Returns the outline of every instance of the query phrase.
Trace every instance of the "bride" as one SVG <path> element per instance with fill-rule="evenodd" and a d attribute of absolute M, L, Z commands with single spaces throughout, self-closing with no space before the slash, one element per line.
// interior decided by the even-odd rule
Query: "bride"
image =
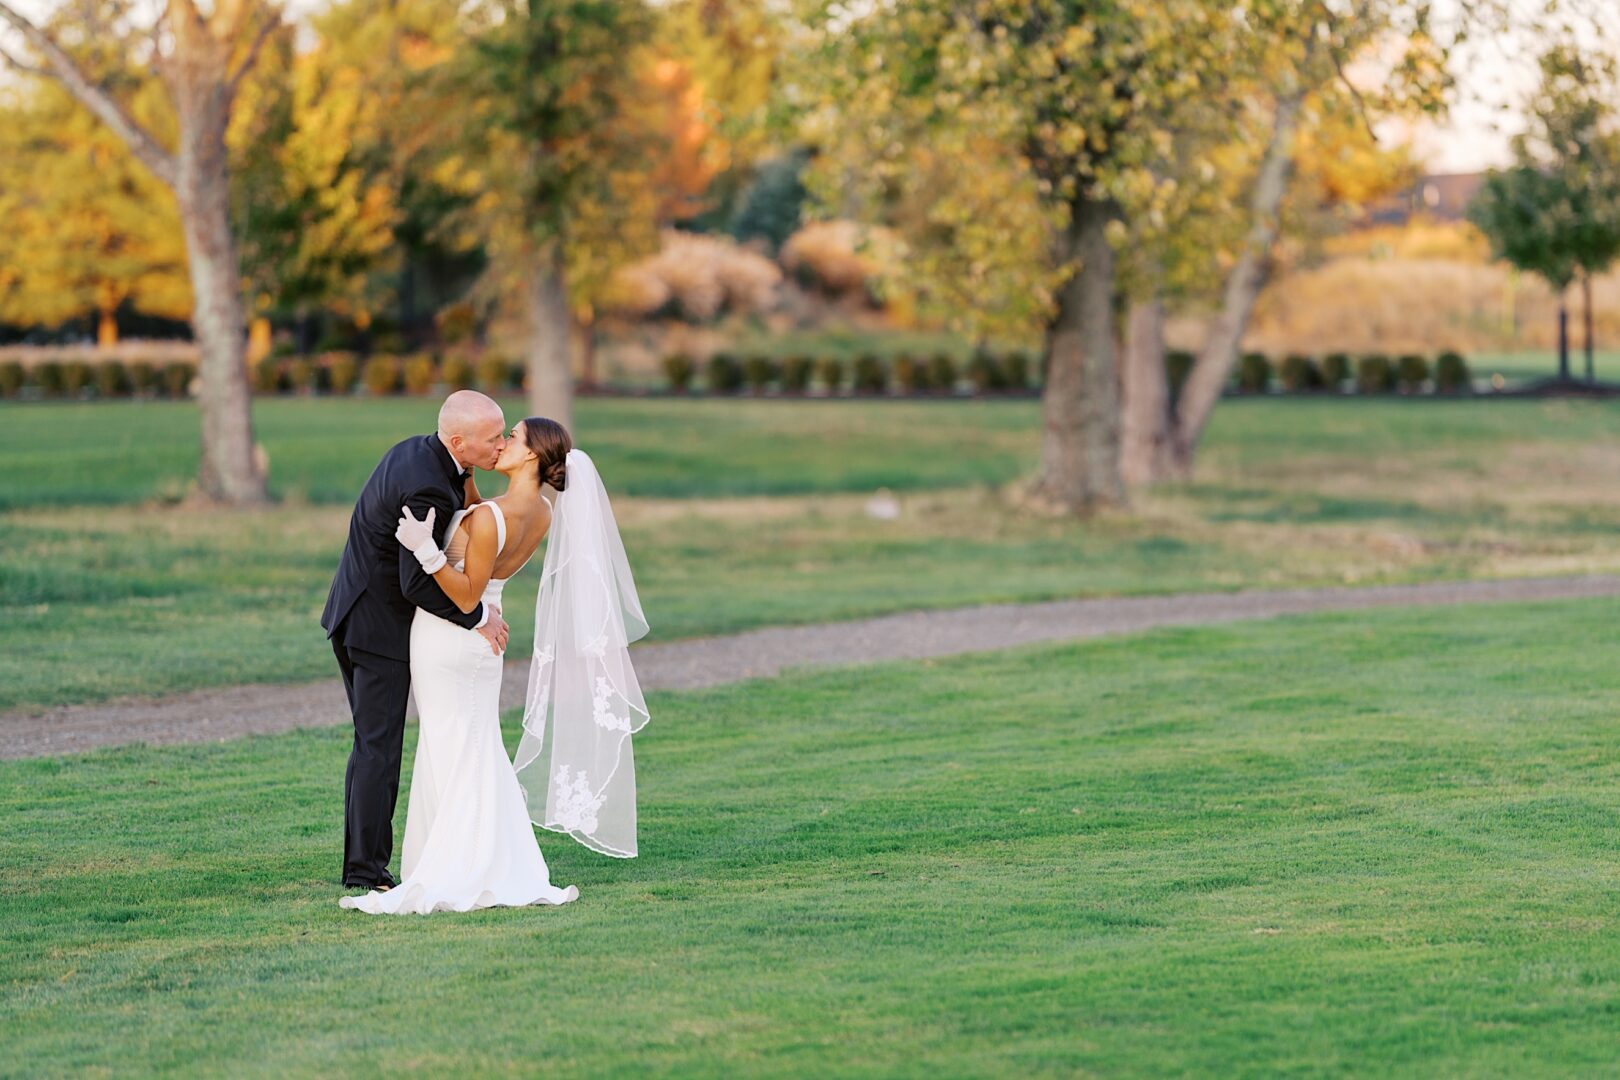
<path fill-rule="evenodd" d="M 532 417 L 516 425 L 494 468 L 509 481 L 504 496 L 482 501 L 471 478 L 467 482 L 467 507 L 452 516 L 442 553 L 433 540 L 434 511 L 421 522 L 405 507 L 396 534 L 459 609 L 500 608 L 502 589 L 550 535 L 537 600 L 534 656 L 516 765 L 506 757 L 498 720 L 503 661 L 483 636 L 418 608 L 411 628 L 409 668 L 420 721 L 398 886 L 340 899 L 341 906 L 379 915 L 567 903 L 579 897 L 576 886 L 554 887 L 530 823 L 569 834 L 600 853 L 635 856 L 635 780 L 630 738 L 649 718 L 626 648 L 648 630 L 612 512 L 592 460 L 573 446 L 566 428 L 549 419 Z M 541 490 L 547 484 L 559 493 L 555 505 Z"/>

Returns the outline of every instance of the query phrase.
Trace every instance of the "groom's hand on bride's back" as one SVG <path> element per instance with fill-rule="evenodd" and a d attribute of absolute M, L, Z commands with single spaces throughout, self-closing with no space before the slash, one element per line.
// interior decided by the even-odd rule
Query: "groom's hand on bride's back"
<path fill-rule="evenodd" d="M 488 640 L 494 652 L 499 655 L 504 653 L 509 635 L 509 624 L 502 618 L 500 609 L 496 607 L 490 607 L 488 620 L 477 631 Z"/>

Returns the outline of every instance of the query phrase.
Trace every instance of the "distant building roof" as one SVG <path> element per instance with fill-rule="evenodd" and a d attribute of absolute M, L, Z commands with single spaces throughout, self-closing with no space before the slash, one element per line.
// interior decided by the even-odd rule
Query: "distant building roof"
<path fill-rule="evenodd" d="M 1474 172 L 1425 176 L 1405 190 L 1369 206 L 1364 216 L 1364 224 L 1371 225 L 1403 224 L 1418 213 L 1442 221 L 1458 221 L 1463 219 L 1468 205 L 1483 184 L 1486 173 Z"/>

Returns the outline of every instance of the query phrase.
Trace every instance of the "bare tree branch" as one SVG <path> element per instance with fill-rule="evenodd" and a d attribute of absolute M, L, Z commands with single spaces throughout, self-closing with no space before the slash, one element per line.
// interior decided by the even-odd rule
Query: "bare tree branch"
<path fill-rule="evenodd" d="M 1338 81 L 1349 93 L 1369 138 L 1374 145 L 1379 145 L 1379 140 L 1365 98 L 1346 73 L 1338 47 L 1339 43 L 1349 41 L 1346 37 L 1341 36 L 1340 25 L 1331 10 L 1324 7 L 1322 13 L 1336 41 L 1327 43 L 1326 50 L 1336 73 Z"/>
<path fill-rule="evenodd" d="M 28 74 L 41 77 L 49 77 L 49 73 L 44 69 L 21 60 L 3 47 L 0 47 L 0 56 L 14 68 Z"/>
<path fill-rule="evenodd" d="M 1380 144 L 1365 98 L 1348 76 L 1343 68 L 1341 59 L 1336 50 L 1328 49 L 1340 83 L 1350 93 L 1369 140 L 1376 146 Z"/>
<path fill-rule="evenodd" d="M 234 72 L 230 74 L 227 80 L 227 94 L 233 99 L 241 80 L 249 73 L 256 63 L 264 45 L 282 24 L 278 13 L 272 13 L 258 32 L 242 60 Z"/>
<path fill-rule="evenodd" d="M 47 62 L 47 69 L 33 69 L 58 81 L 86 108 L 124 141 L 135 155 L 160 180 L 171 188 L 177 184 L 178 172 L 174 156 L 162 147 L 101 85 L 88 76 L 51 37 L 15 10 L 7 0 L 0 0 L 0 19 L 14 27 Z"/>

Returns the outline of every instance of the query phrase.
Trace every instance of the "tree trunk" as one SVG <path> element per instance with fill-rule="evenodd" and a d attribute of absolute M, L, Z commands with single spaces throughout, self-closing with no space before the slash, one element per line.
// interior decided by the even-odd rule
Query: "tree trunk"
<path fill-rule="evenodd" d="M 98 348 L 106 349 L 116 346 L 119 339 L 119 335 L 115 312 L 109 309 L 102 309 L 99 314 L 97 333 L 97 340 Z"/>
<path fill-rule="evenodd" d="M 1067 238 L 1070 256 L 1078 261 L 1078 269 L 1063 286 L 1058 297 L 1058 311 L 1046 334 L 1051 367 L 1043 396 L 1044 430 L 1041 468 L 1034 490 L 1036 495 L 1071 513 L 1083 514 L 1126 501 L 1120 470 L 1119 373 L 1115 354 L 1114 305 L 1116 282 L 1114 255 L 1106 236 L 1107 224 L 1120 215 L 1113 201 L 1080 197 L 1074 204 Z"/>
<path fill-rule="evenodd" d="M 1558 323 L 1558 379 L 1561 383 L 1570 381 L 1568 331 L 1567 288 L 1559 292 Z"/>
<path fill-rule="evenodd" d="M 529 375 L 528 396 L 532 414 L 556 420 L 572 431 L 573 383 L 571 360 L 572 323 L 564 274 L 556 247 L 552 246 L 541 253 L 535 261 L 529 296 L 532 323 L 528 365 Z"/>
<path fill-rule="evenodd" d="M 1269 255 L 1279 230 L 1278 211 L 1289 184 L 1292 169 L 1294 134 L 1298 127 L 1301 99 L 1297 94 L 1279 98 L 1268 146 L 1257 178 L 1251 204 L 1251 227 L 1242 252 L 1226 280 L 1221 307 L 1179 396 L 1175 413 L 1170 451 L 1165 460 L 1175 475 L 1189 476 L 1196 447 L 1235 364 L 1257 297 L 1264 283 Z"/>
<path fill-rule="evenodd" d="M 1591 273 L 1587 272 L 1583 274 L 1583 311 L 1584 333 L 1585 371 L 1587 383 L 1595 383 L 1595 333 L 1593 303 L 1593 291 Z"/>
<path fill-rule="evenodd" d="M 177 112 L 180 122 L 176 192 L 186 241 L 194 304 L 192 322 L 200 353 L 199 372 L 202 454 L 199 482 L 202 493 L 210 499 L 237 504 L 256 504 L 267 499 L 266 476 L 256 459 L 250 393 L 244 356 L 246 321 L 242 299 L 240 265 L 231 229 L 225 133 L 229 118 L 229 100 L 221 71 L 216 79 L 196 69 L 210 59 L 193 55 L 187 69 L 177 73 Z"/>
<path fill-rule="evenodd" d="M 225 50 L 194 15 L 175 18 L 175 66 L 170 83 L 180 126 L 180 144 L 175 160 L 175 197 L 179 202 L 194 301 L 190 327 L 198 339 L 198 404 L 203 417 L 203 462 L 197 481 L 206 498 L 243 505 L 266 501 L 266 477 L 259 461 L 254 460 L 253 417 L 245 360 L 246 312 L 241 301 L 241 264 L 230 225 L 230 181 L 225 154 L 225 129 L 230 123 L 230 84 L 225 67 Z"/>
<path fill-rule="evenodd" d="M 1171 420 L 1164 334 L 1164 310 L 1162 300 L 1156 295 L 1133 306 L 1128 318 L 1122 384 L 1122 471 L 1125 482 L 1131 485 L 1150 485 L 1171 471 L 1170 452 Z"/>

